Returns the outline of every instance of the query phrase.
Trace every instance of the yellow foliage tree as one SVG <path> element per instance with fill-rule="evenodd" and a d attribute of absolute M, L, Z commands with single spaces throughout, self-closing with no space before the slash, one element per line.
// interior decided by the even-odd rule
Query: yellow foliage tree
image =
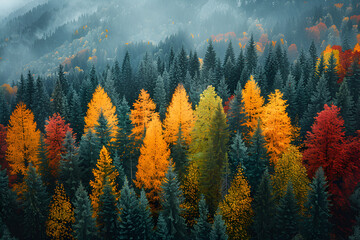
<path fill-rule="evenodd" d="M 146 190 L 148 199 L 152 206 L 152 209 L 155 210 L 159 207 L 159 193 L 161 189 L 161 184 L 166 172 L 169 165 L 170 149 L 169 151 L 168 145 L 164 139 L 162 125 L 158 115 L 154 114 L 151 121 L 149 123 L 143 143 L 140 150 L 140 156 L 138 161 L 135 184 L 139 188 L 143 188 Z"/>
<path fill-rule="evenodd" d="M 274 164 L 279 157 L 289 146 L 291 142 L 294 130 L 293 129 L 290 118 L 286 110 L 287 107 L 286 100 L 283 100 L 283 95 L 277 88 L 274 93 L 269 94 L 269 101 L 263 109 L 263 113 L 261 118 L 263 126 L 263 132 L 265 139 L 267 143 L 266 146 L 271 160 Z"/>
<path fill-rule="evenodd" d="M 119 174 L 112 162 L 108 151 L 104 145 L 100 152 L 100 157 L 97 162 L 95 170 L 93 168 L 94 180 L 89 181 L 92 188 L 92 192 L 90 196 L 91 201 L 94 212 L 93 213 L 93 217 L 97 217 L 98 212 L 99 208 L 99 198 L 102 192 L 103 188 L 105 184 L 106 177 L 108 177 L 108 180 L 113 189 L 113 192 L 116 193 L 116 197 L 118 200 L 119 194 L 117 190 L 116 179 Z"/>
<path fill-rule="evenodd" d="M 9 163 L 11 170 L 13 174 L 17 174 L 26 175 L 27 169 L 30 163 L 37 169 L 39 161 L 38 158 L 38 150 L 40 142 L 40 131 L 36 129 L 36 124 L 34 121 L 34 116 L 31 110 L 27 109 L 25 104 L 19 103 L 10 118 L 7 135 L 6 141 L 8 145 L 6 153 L 6 158 Z"/>
<path fill-rule="evenodd" d="M 75 221 L 74 213 L 73 208 L 69 199 L 65 192 L 62 184 L 56 187 L 55 191 L 50 207 L 48 220 L 46 224 L 46 232 L 50 239 L 74 239 L 72 233 L 73 235 L 72 225 Z"/>
<path fill-rule="evenodd" d="M 140 140 L 143 138 L 145 131 L 148 127 L 150 120 L 151 120 L 156 108 L 156 106 L 152 99 L 151 99 L 149 94 L 146 90 L 142 89 L 141 90 L 138 98 L 133 105 L 134 109 L 131 110 L 130 119 L 133 125 L 132 134 L 134 136 L 135 140 Z"/>
<path fill-rule="evenodd" d="M 294 146 L 290 146 L 283 154 L 281 158 L 276 162 L 275 167 L 275 171 L 271 178 L 275 197 L 279 200 L 286 193 L 288 182 L 291 181 L 294 189 L 294 193 L 297 200 L 300 206 L 302 207 L 307 199 L 307 195 L 309 188 L 310 181 L 308 180 L 306 169 L 302 163 L 302 155 L 298 149 Z"/>
<path fill-rule="evenodd" d="M 226 224 L 226 228 L 229 239 L 251 239 L 248 231 L 252 221 L 253 212 L 251 206 L 252 199 L 250 196 L 250 188 L 247 181 L 244 176 L 241 167 L 239 167 L 238 171 L 233 180 L 229 189 L 228 193 L 225 197 L 223 201 L 219 204 L 219 208 L 224 219 Z"/>
<path fill-rule="evenodd" d="M 106 119 L 108 124 L 109 128 L 111 128 L 111 141 L 114 141 L 115 139 L 118 128 L 118 119 L 116 113 L 116 107 L 112 104 L 111 100 L 103 88 L 99 85 L 96 89 L 93 95 L 92 99 L 88 105 L 87 113 L 84 119 L 85 121 L 85 127 L 84 132 L 87 133 L 90 129 L 95 132 L 95 128 L 98 124 L 98 120 L 101 112 Z"/>
<path fill-rule="evenodd" d="M 185 89 L 181 83 L 176 88 L 172 97 L 172 101 L 167 109 L 166 117 L 164 121 L 165 132 L 164 133 L 166 141 L 170 144 L 177 142 L 179 127 L 181 126 L 182 133 L 184 138 L 185 142 L 189 145 L 191 141 L 191 137 L 190 134 L 194 125 L 195 120 L 194 115 L 191 104 L 188 96 Z"/>
<path fill-rule="evenodd" d="M 244 135 L 245 139 L 249 140 L 252 136 L 257 126 L 257 122 L 259 117 L 260 119 L 263 109 L 264 100 L 261 95 L 261 91 L 254 79 L 251 75 L 250 78 L 245 85 L 245 87 L 242 93 L 242 102 L 244 106 L 244 111 L 246 115 L 246 120 L 243 125 L 246 127 L 246 131 L 247 131 Z"/>

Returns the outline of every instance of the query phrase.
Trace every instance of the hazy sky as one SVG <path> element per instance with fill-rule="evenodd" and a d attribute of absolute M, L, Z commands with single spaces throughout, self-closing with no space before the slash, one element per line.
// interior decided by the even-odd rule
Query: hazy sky
<path fill-rule="evenodd" d="M 19 8 L 32 1 L 33 0 L 0 0 L 0 19 L 7 16 L 10 13 Z"/>

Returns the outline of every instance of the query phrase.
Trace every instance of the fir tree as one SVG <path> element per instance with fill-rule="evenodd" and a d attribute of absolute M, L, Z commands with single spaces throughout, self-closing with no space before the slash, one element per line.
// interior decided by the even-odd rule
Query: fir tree
<path fill-rule="evenodd" d="M 10 117 L 10 107 L 6 100 L 4 95 L 5 95 L 3 90 L 0 90 L 0 124 L 4 125 L 5 126 L 7 125 Z"/>
<path fill-rule="evenodd" d="M 193 234 L 195 239 L 198 240 L 208 240 L 210 236 L 211 229 L 211 225 L 208 221 L 208 216 L 209 214 L 204 196 L 202 194 L 199 204 L 199 218 L 196 219 L 196 223 L 194 226 Z"/>
<path fill-rule="evenodd" d="M 245 58 L 243 52 L 243 50 L 241 49 L 238 57 L 236 61 L 236 62 L 234 70 L 234 80 L 238 83 L 241 77 L 243 69 L 244 69 L 245 65 Z"/>
<path fill-rule="evenodd" d="M 19 104 L 20 102 L 24 102 L 25 100 L 26 84 L 23 74 L 21 74 L 20 79 L 20 80 L 17 86 L 18 88 L 18 90 L 16 96 L 16 103 Z"/>
<path fill-rule="evenodd" d="M 238 81 L 236 89 L 234 93 L 234 98 L 230 101 L 229 105 L 229 109 L 227 115 L 229 126 L 230 135 L 232 136 L 237 133 L 242 133 L 243 129 L 242 125 L 243 125 L 246 119 L 246 114 L 245 116 L 242 100 L 242 88 L 240 82 L 241 81 Z"/>
<path fill-rule="evenodd" d="M 93 215 L 91 203 L 88 194 L 82 184 L 80 183 L 79 187 L 78 187 L 75 195 L 74 206 L 74 211 L 75 221 L 73 225 L 74 233 L 74 237 L 79 240 L 96 239 L 97 232 L 95 219 L 91 216 Z"/>
<path fill-rule="evenodd" d="M 214 219 L 214 223 L 212 227 L 212 229 L 210 233 L 210 240 L 227 240 L 228 238 L 227 234 L 226 233 L 226 228 L 224 220 L 223 220 L 221 215 L 219 212 L 215 215 Z"/>
<path fill-rule="evenodd" d="M 43 83 L 41 78 L 38 78 L 36 82 L 36 87 L 35 91 L 34 104 L 33 110 L 36 122 L 42 132 L 44 131 L 45 120 L 49 115 L 49 106 L 50 100 L 49 102 L 49 97 L 46 91 Z"/>
<path fill-rule="evenodd" d="M 212 42 L 213 41 L 209 41 L 209 42 L 206 53 L 205 54 L 203 66 L 203 70 L 206 72 L 207 72 L 211 69 L 213 69 L 214 71 L 216 64 L 216 54 L 213 47 Z"/>
<path fill-rule="evenodd" d="M 324 74 L 325 79 L 327 83 L 328 88 L 329 88 L 330 95 L 333 99 L 338 89 L 338 85 L 337 83 L 338 79 L 337 70 L 336 71 L 337 66 L 336 59 L 333 53 L 331 53 L 330 58 L 329 58 L 326 70 Z"/>
<path fill-rule="evenodd" d="M 82 132 L 84 128 L 84 116 L 82 115 L 81 104 L 80 98 L 78 94 L 73 90 L 72 96 L 69 101 L 69 105 L 70 113 L 69 119 L 74 132 L 76 135 L 77 140 L 80 140 L 81 138 Z"/>
<path fill-rule="evenodd" d="M 237 171 L 238 167 L 242 167 L 244 168 L 246 162 L 248 162 L 248 150 L 242 138 L 241 133 L 237 132 L 235 136 L 232 139 L 232 143 L 230 146 L 229 159 L 230 179 L 234 176 Z"/>
<path fill-rule="evenodd" d="M 155 239 L 162 240 L 167 240 L 168 238 L 168 233 L 167 224 L 165 220 L 163 212 L 160 212 L 158 219 L 156 232 L 155 233 Z"/>
<path fill-rule="evenodd" d="M 314 70 L 316 65 L 317 59 L 317 50 L 314 42 L 313 40 L 310 46 L 309 51 L 311 62 L 312 69 Z"/>
<path fill-rule="evenodd" d="M 224 82 L 225 82 L 227 86 L 229 86 L 230 93 L 233 93 L 235 89 L 237 84 L 237 80 L 234 77 L 234 63 L 229 57 L 225 63 L 224 67 L 223 65 L 224 75 Z"/>
<path fill-rule="evenodd" d="M 36 96 L 35 93 L 36 89 L 35 86 L 35 82 L 33 77 L 30 71 L 29 71 L 27 75 L 26 88 L 25 86 L 26 92 L 24 101 L 27 106 L 30 110 L 34 111 L 35 105 L 35 98 L 39 96 Z"/>
<path fill-rule="evenodd" d="M 122 88 L 119 88 L 118 91 L 119 94 L 126 97 L 126 99 L 127 99 L 131 102 L 135 99 L 134 95 L 135 91 L 134 90 L 136 86 L 137 85 L 134 86 L 133 78 L 132 73 L 132 69 L 131 65 L 129 52 L 127 51 L 125 54 L 122 64 L 121 71 L 121 77 L 123 85 Z M 129 91 L 125 91 L 126 88 L 127 90 L 129 86 L 130 87 Z"/>
<path fill-rule="evenodd" d="M 44 184 L 47 188 L 49 190 L 54 188 L 55 182 L 55 178 L 54 180 L 52 173 L 51 175 L 51 170 L 49 164 L 50 161 L 48 157 L 47 148 L 44 141 L 44 137 L 42 135 L 40 138 L 40 144 L 38 153 L 38 157 L 40 162 L 38 167 L 38 171 Z"/>
<path fill-rule="evenodd" d="M 158 111 L 160 115 L 160 119 L 164 119 L 166 110 L 166 100 L 167 98 L 164 86 L 164 83 L 163 78 L 159 75 L 156 81 L 154 92 L 154 101 L 156 105 Z"/>
<path fill-rule="evenodd" d="M 348 135 L 352 135 L 355 131 L 355 121 L 354 108 L 354 104 L 352 96 L 347 83 L 347 79 L 345 78 L 342 83 L 340 87 L 339 91 L 336 95 L 336 104 L 340 109 L 340 113 L 342 117 L 344 120 L 344 124 L 346 132 Z"/>
<path fill-rule="evenodd" d="M 228 85 L 226 82 L 224 77 L 222 77 L 219 84 L 217 88 L 217 92 L 220 97 L 223 101 L 223 105 L 225 102 L 230 96 Z"/>
<path fill-rule="evenodd" d="M 286 109 L 288 114 L 294 124 L 296 117 L 296 113 L 298 112 L 298 108 L 296 98 L 297 94 L 296 89 L 296 84 L 294 79 L 292 75 L 289 75 L 285 84 L 282 90 L 283 94 L 283 98 L 286 100 L 288 105 Z M 304 93 L 302 91 L 301 95 L 302 99 Z M 300 99 L 301 102 L 303 100 L 301 99 Z"/>
<path fill-rule="evenodd" d="M 253 36 L 252 34 L 249 42 L 246 48 L 245 59 L 247 71 L 251 74 L 255 71 L 257 64 L 257 52 Z"/>
<path fill-rule="evenodd" d="M 189 67 L 189 71 L 191 78 L 194 78 L 199 76 L 200 74 L 200 63 L 198 57 L 197 52 L 195 51 L 192 57 L 191 59 L 190 57 Z"/>
<path fill-rule="evenodd" d="M 112 137 L 111 136 L 112 128 L 109 124 L 102 111 L 101 111 L 98 119 L 97 124 L 94 129 L 95 129 L 95 132 L 97 141 L 97 145 L 101 147 L 104 146 L 111 152 L 112 152 L 111 145 L 111 141 Z"/>
<path fill-rule="evenodd" d="M 325 240 L 330 238 L 331 225 L 329 221 L 331 216 L 330 209 L 329 195 L 327 191 L 327 184 L 323 169 L 320 167 L 317 171 L 313 180 L 311 184 L 310 183 L 311 189 L 308 195 L 308 199 L 305 205 L 305 215 L 303 233 L 304 238 L 308 240 L 316 239 L 319 240 Z"/>
<path fill-rule="evenodd" d="M 149 240 L 153 239 L 153 222 L 150 209 L 149 203 L 146 197 L 145 191 L 142 188 L 139 199 L 138 214 L 139 215 L 138 222 L 138 235 L 140 239 Z"/>
<path fill-rule="evenodd" d="M 282 76 L 280 71 L 278 70 L 276 73 L 276 74 L 274 78 L 274 83 L 273 87 L 274 91 L 276 89 L 282 90 L 284 85 Z"/>
<path fill-rule="evenodd" d="M 175 169 L 179 177 L 179 181 L 180 179 L 181 183 L 186 172 L 186 169 L 188 165 L 188 160 L 187 156 L 188 152 L 188 146 L 185 141 L 183 135 L 183 133 L 181 127 L 181 123 L 179 126 L 179 131 L 178 131 L 176 144 L 173 145 L 171 149 L 171 156 L 174 161 L 175 165 Z"/>
<path fill-rule="evenodd" d="M 117 180 L 116 180 L 118 188 L 121 189 L 123 187 L 124 181 L 126 177 L 125 172 L 123 167 L 123 163 L 120 158 L 116 150 L 113 159 L 113 163 L 115 168 L 119 174 L 117 177 Z"/>
<path fill-rule="evenodd" d="M 63 91 L 62 86 L 60 81 L 58 80 L 56 83 L 54 90 L 52 94 L 51 104 L 51 108 L 53 113 L 58 113 L 63 117 L 68 120 L 67 115 L 68 117 L 67 110 L 67 100 Z"/>
<path fill-rule="evenodd" d="M 355 58 L 350 67 L 350 76 L 348 77 L 349 81 L 349 88 L 351 92 L 354 99 L 358 99 L 359 95 L 360 87 L 360 65 L 359 63 Z"/>
<path fill-rule="evenodd" d="M 16 203 L 17 205 L 16 198 L 16 193 L 11 190 L 9 186 L 9 181 L 6 169 L 2 170 L 0 165 L 0 200 L 1 198 L 0 205 L 0 225 L 1 226 L 2 225 L 12 227 L 12 225 L 16 224 Z M 0 226 L 0 232 L 0 236 L 1 234 L 1 230 L 2 228 Z"/>

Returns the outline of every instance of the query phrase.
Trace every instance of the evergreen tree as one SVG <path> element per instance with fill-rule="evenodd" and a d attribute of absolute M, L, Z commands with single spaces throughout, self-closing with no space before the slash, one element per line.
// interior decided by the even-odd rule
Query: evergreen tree
<path fill-rule="evenodd" d="M 303 233 L 304 238 L 308 240 L 316 239 L 321 240 L 329 239 L 330 235 L 331 225 L 329 221 L 331 215 L 330 208 L 329 195 L 327 191 L 327 184 L 323 169 L 320 167 L 317 171 L 313 180 L 311 184 L 310 183 L 311 189 L 308 195 L 308 199 L 305 205 L 306 210 L 305 215 Z"/>
<path fill-rule="evenodd" d="M 272 47 L 270 47 L 268 55 L 265 61 L 264 68 L 266 79 L 266 85 L 268 86 L 267 93 L 269 93 L 273 91 L 275 86 L 275 77 L 278 71 L 278 68 L 276 60 L 272 52 Z M 278 76 L 280 76 L 281 78 L 281 76 L 280 72 Z"/>
<path fill-rule="evenodd" d="M 35 81 L 30 71 L 29 71 L 27 75 L 26 88 L 25 86 L 26 92 L 26 93 L 24 96 L 25 99 L 24 100 L 25 103 L 30 110 L 34 111 L 35 107 L 35 98 L 39 96 L 36 96 L 35 94 L 36 90 L 35 85 Z"/>
<path fill-rule="evenodd" d="M 164 119 L 165 118 L 166 106 L 166 100 L 167 98 L 164 86 L 164 81 L 160 74 L 157 78 L 154 91 L 154 101 L 156 105 L 157 109 L 157 113 L 158 111 L 160 115 L 160 119 Z"/>
<path fill-rule="evenodd" d="M 277 239 L 282 240 L 290 240 L 298 234 L 299 230 L 299 222 L 300 218 L 299 213 L 299 208 L 297 205 L 293 191 L 292 183 L 289 181 L 286 193 L 280 200 L 279 204 L 277 208 L 276 219 Z"/>
<path fill-rule="evenodd" d="M 37 123 L 37 125 L 42 132 L 44 132 L 45 119 L 49 116 L 49 103 L 50 103 L 48 94 L 47 93 L 43 82 L 41 78 L 38 78 L 36 82 L 36 85 L 34 101 L 33 113 L 34 111 L 35 120 Z"/>
<path fill-rule="evenodd" d="M 57 81 L 54 90 L 52 94 L 51 104 L 51 108 L 53 113 L 58 113 L 63 117 L 66 119 L 68 119 L 67 105 L 67 100 L 63 91 L 61 83 L 58 79 Z"/>
<path fill-rule="evenodd" d="M 346 132 L 348 135 L 352 135 L 355 131 L 356 130 L 355 125 L 354 104 L 352 96 L 347 83 L 347 79 L 345 78 L 342 83 L 340 87 L 339 91 L 336 95 L 336 104 L 340 109 L 340 113 L 342 117 L 344 120 L 344 124 Z"/>
<path fill-rule="evenodd" d="M 232 61 L 230 57 L 229 57 L 225 63 L 223 67 L 224 73 L 224 81 L 229 87 L 230 93 L 233 93 L 236 87 L 238 79 L 235 79 L 234 76 L 234 70 L 235 66 L 233 61 Z"/>
<path fill-rule="evenodd" d="M 96 239 L 97 232 L 95 219 L 92 216 L 93 212 L 92 211 L 91 201 L 90 200 L 87 192 L 81 183 L 78 188 L 75 195 L 75 199 L 73 203 L 74 207 L 74 211 L 75 221 L 73 225 L 74 233 L 74 237 L 79 240 Z"/>
<path fill-rule="evenodd" d="M 350 76 L 348 77 L 349 81 L 349 88 L 352 93 L 352 95 L 354 99 L 358 99 L 359 95 L 360 87 L 360 65 L 358 59 L 359 61 L 359 58 L 355 58 L 350 67 Z"/>
<path fill-rule="evenodd" d="M 216 54 L 212 44 L 212 41 L 209 41 L 209 42 L 206 53 L 205 54 L 203 66 L 203 70 L 206 72 L 207 72 L 211 69 L 213 69 L 214 71 L 216 64 Z"/>
<path fill-rule="evenodd" d="M 89 77 L 91 89 L 91 94 L 93 93 L 99 84 L 99 83 L 95 67 L 93 64 L 89 73 Z"/>
<path fill-rule="evenodd" d="M 64 93 L 64 95 L 68 95 L 67 94 L 69 87 L 69 85 L 67 79 L 66 80 L 63 67 L 60 63 L 58 73 L 58 80 L 61 85 L 61 87 Z"/>
<path fill-rule="evenodd" d="M 314 70 L 316 66 L 317 60 L 317 50 L 314 42 L 313 40 L 310 46 L 309 51 L 311 63 L 312 69 Z"/>
<path fill-rule="evenodd" d="M 190 57 L 189 67 L 189 71 L 191 78 L 194 78 L 199 76 L 200 74 L 200 64 L 198 56 L 196 51 L 195 51 L 192 57 L 191 59 Z"/>
<path fill-rule="evenodd" d="M 252 34 L 249 42 L 247 45 L 246 49 L 245 58 L 246 66 L 248 73 L 252 74 L 255 70 L 257 65 L 257 52 L 253 36 Z"/>
<path fill-rule="evenodd" d="M 161 195 L 162 212 L 165 222 L 166 222 L 167 238 L 168 239 L 180 240 L 185 238 L 186 230 L 186 226 L 185 221 L 181 215 L 183 210 L 182 211 L 181 205 L 183 202 L 182 192 L 180 188 L 180 185 L 177 179 L 176 173 L 174 171 L 172 164 L 170 163 L 168 170 L 162 185 L 162 197 Z"/>
<path fill-rule="evenodd" d="M 258 124 L 254 134 L 250 141 L 250 145 L 248 149 L 249 156 L 247 161 L 244 164 L 246 176 L 252 189 L 252 193 L 256 193 L 255 192 L 268 163 L 268 158 L 265 139 L 263 135 L 261 127 L 260 120 L 258 120 Z"/>
<path fill-rule="evenodd" d="M 115 168 L 119 174 L 117 177 L 116 182 L 119 189 L 121 189 L 123 187 L 124 181 L 126 177 L 125 172 L 123 167 L 123 163 L 120 158 L 117 152 L 116 150 L 113 159 L 113 163 Z"/>
<path fill-rule="evenodd" d="M 276 73 L 275 77 L 274 78 L 274 82 L 273 89 L 276 90 L 274 89 L 282 90 L 284 85 L 282 76 L 280 71 L 279 69 Z"/>
<path fill-rule="evenodd" d="M 234 81 L 236 81 L 238 85 L 238 83 L 241 77 L 243 70 L 245 66 L 245 59 L 242 48 L 236 61 L 236 62 L 234 70 Z"/>
<path fill-rule="evenodd" d="M 165 220 L 163 212 L 160 212 L 158 219 L 156 232 L 155 233 L 155 239 L 162 240 L 167 240 L 168 238 L 168 233 L 167 224 Z"/>
<path fill-rule="evenodd" d="M 138 233 L 139 239 L 149 240 L 153 239 L 153 222 L 150 209 L 149 203 L 146 197 L 145 191 L 142 189 L 140 194 L 139 201 L 138 212 L 139 216 L 138 223 Z"/>
<path fill-rule="evenodd" d="M 303 115 L 303 114 L 306 110 L 308 106 L 309 101 L 311 97 L 308 94 L 309 91 L 306 90 L 310 90 L 310 88 L 306 89 L 305 87 L 304 78 L 302 77 L 297 84 L 296 89 L 296 97 L 295 95 L 296 100 L 297 114 L 299 120 L 302 119 Z M 289 111 L 294 107 L 288 107 Z"/>
<path fill-rule="evenodd" d="M 4 95 L 5 95 L 3 90 L 1 88 L 0 93 L 0 124 L 1 124 L 5 126 L 7 125 L 10 117 L 10 107 L 6 100 Z"/>
<path fill-rule="evenodd" d="M 188 152 L 188 146 L 185 141 L 183 135 L 182 128 L 181 130 L 181 125 L 180 123 L 176 144 L 173 145 L 171 149 L 171 156 L 174 161 L 175 165 L 175 169 L 178 175 L 180 181 L 181 183 L 186 172 L 186 169 L 188 165 L 188 160 L 187 156 Z"/>
<path fill-rule="evenodd" d="M 212 229 L 210 233 L 210 240 L 227 240 L 228 238 L 227 234 L 226 233 L 226 228 L 224 220 L 223 220 L 221 215 L 219 212 L 215 215 L 214 219 L 214 223 L 212 227 Z"/>
<path fill-rule="evenodd" d="M 109 240 L 114 238 L 114 236 L 118 235 L 118 210 L 116 206 L 116 200 L 112 185 L 111 185 L 108 177 L 106 177 L 104 185 L 99 200 L 99 210 L 97 220 L 97 224 L 99 231 L 99 237 L 102 239 Z"/>
<path fill-rule="evenodd" d="M 23 74 L 21 74 L 19 83 L 17 84 L 18 90 L 16 96 L 16 104 L 20 104 L 18 103 L 23 102 L 25 101 L 26 85 L 26 84 Z"/>
<path fill-rule="evenodd" d="M 194 225 L 193 234 L 195 239 L 198 240 L 208 240 L 210 236 L 211 229 L 211 225 L 208 221 L 208 216 L 209 214 L 204 196 L 202 194 L 199 204 L 199 218 L 196 219 L 196 224 Z"/>
<path fill-rule="evenodd" d="M 238 167 L 242 167 L 244 168 L 246 162 L 248 162 L 248 150 L 242 138 L 241 133 L 237 132 L 233 138 L 232 139 L 232 144 L 230 145 L 229 160 L 230 178 L 231 180 L 233 175 L 234 176 L 237 171 Z"/>
<path fill-rule="evenodd" d="M 241 81 L 238 81 L 236 89 L 234 93 L 234 98 L 230 101 L 229 105 L 229 109 L 227 115 L 229 126 L 230 135 L 232 136 L 237 133 L 242 133 L 243 131 L 243 125 L 246 119 L 246 116 L 244 112 L 244 107 L 242 101 L 242 88 L 240 82 Z"/>
<path fill-rule="evenodd" d="M 294 123 L 296 118 L 296 115 L 299 109 L 298 108 L 297 101 L 296 96 L 297 98 L 296 85 L 295 81 L 292 75 L 289 75 L 285 84 L 282 90 L 284 100 L 286 100 L 288 105 L 286 109 L 288 114 L 292 121 L 292 123 Z M 303 98 L 304 91 L 303 93 L 302 91 L 301 96 Z M 302 101 L 302 99 L 299 100 Z"/>
<path fill-rule="evenodd" d="M 55 182 L 55 178 L 54 180 L 52 173 L 51 175 L 51 170 L 49 165 L 50 161 L 48 157 L 47 147 L 46 147 L 43 136 L 41 136 L 40 139 L 40 144 L 38 152 L 38 157 L 40 162 L 38 167 L 38 171 L 44 184 L 47 188 L 49 190 L 54 188 Z"/>
<path fill-rule="evenodd" d="M 95 129 L 95 132 L 97 141 L 97 145 L 101 147 L 105 146 L 111 152 L 112 152 L 112 148 L 111 143 L 112 138 L 111 136 L 112 128 L 109 124 L 102 111 L 101 111 L 98 119 L 97 124 L 94 129 Z"/>
<path fill-rule="evenodd" d="M 184 79 L 185 79 L 188 68 L 188 58 L 183 46 L 182 47 L 177 57 L 178 61 L 177 60 L 179 71 L 180 84 L 181 83 L 183 83 Z M 176 87 L 178 85 L 177 83 Z"/>
<path fill-rule="evenodd" d="M 328 63 L 324 75 L 330 94 L 331 97 L 334 98 L 336 93 L 338 89 L 338 85 L 337 83 L 338 79 L 337 70 L 336 71 L 337 66 L 336 59 L 333 53 L 334 52 L 332 52 L 328 61 Z"/>
<path fill-rule="evenodd" d="M 2 228 L 1 225 L 12 227 L 14 227 L 12 225 L 16 224 L 16 203 L 17 205 L 16 198 L 16 193 L 11 190 L 9 186 L 9 181 L 6 169 L 2 170 L 0 165 L 0 200 L 1 198 L 0 205 L 0 236 Z M 35 232 L 30 232 L 33 233 Z"/>
<path fill-rule="evenodd" d="M 132 103 L 135 98 L 135 92 L 136 86 L 133 81 L 132 70 L 129 53 L 128 50 L 125 54 L 122 65 L 121 70 L 121 75 L 123 86 L 122 88 L 118 89 L 118 94 L 119 92 L 120 96 L 126 96 L 124 97 Z M 128 89 L 130 90 L 126 90 L 127 89 Z"/>
<path fill-rule="evenodd" d="M 217 92 L 220 97 L 223 101 L 222 103 L 224 104 L 228 99 L 230 96 L 228 85 L 226 82 L 224 77 L 222 77 L 219 84 L 217 88 Z"/>
<path fill-rule="evenodd" d="M 21 197 L 22 202 L 21 204 L 24 211 L 23 219 L 24 223 L 24 234 L 26 238 L 33 239 L 46 239 L 45 230 L 45 223 L 47 219 L 48 209 L 50 199 L 46 191 L 46 187 L 44 186 L 40 176 L 37 173 L 34 167 L 30 165 L 28 169 L 27 175 L 25 177 L 25 187 L 23 195 Z"/>
<path fill-rule="evenodd" d="M 104 91 L 107 93 L 110 98 L 112 103 L 116 106 L 117 106 L 120 99 L 119 100 L 119 95 L 118 95 L 116 86 L 115 82 L 116 76 L 113 75 L 116 74 L 112 72 L 109 67 L 106 75 L 105 82 L 103 85 Z"/>
<path fill-rule="evenodd" d="M 140 238 L 138 226 L 139 222 L 139 216 L 138 201 L 135 192 L 132 187 L 129 186 L 127 179 L 125 179 L 124 185 L 121 191 L 121 196 L 119 202 L 120 215 L 119 216 L 120 222 L 118 227 L 119 231 L 119 239 L 143 239 L 145 238 Z"/>
<path fill-rule="evenodd" d="M 82 115 L 82 111 L 80 98 L 78 94 L 73 90 L 72 96 L 69 101 L 69 105 L 70 113 L 69 119 L 74 132 L 76 135 L 77 140 L 80 140 L 81 138 L 82 132 L 84 128 L 84 116 Z"/>
<path fill-rule="evenodd" d="M 253 206 L 254 212 L 254 219 L 253 228 L 256 238 L 254 239 L 263 240 L 271 240 L 275 238 L 276 232 L 274 228 L 275 224 L 275 220 L 274 218 L 276 211 L 276 205 L 270 180 L 270 176 L 266 170 L 263 175 L 260 183 L 254 197 L 254 202 Z"/>

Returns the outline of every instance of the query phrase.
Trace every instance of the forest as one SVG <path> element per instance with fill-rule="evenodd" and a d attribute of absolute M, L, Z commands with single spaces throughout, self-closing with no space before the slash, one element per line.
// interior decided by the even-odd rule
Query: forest
<path fill-rule="evenodd" d="M 0 42 L 0 76 L 4 82 L 0 87 L 0 239 L 119 239 L 176 240 L 180 239 L 211 240 L 314 240 L 339 239 L 360 240 L 360 14 L 360 4 L 356 1 L 336 2 L 328 1 L 310 10 L 299 13 L 291 22 L 299 31 L 260 22 L 272 21 L 266 9 L 272 7 L 273 15 L 279 12 L 282 4 L 289 8 L 308 4 L 280 0 L 271 2 L 263 1 L 237 1 L 237 7 L 254 15 L 264 15 L 265 20 L 255 20 L 247 32 L 209 34 L 204 39 L 183 29 L 157 42 L 120 42 L 108 20 L 92 19 L 97 14 L 112 10 L 107 8 L 67 23 L 45 38 L 36 39 L 30 46 L 37 51 L 13 66 L 23 53 L 3 63 L 1 57 L 12 52 L 20 40 L 13 38 L 22 32 L 29 40 L 34 37 L 31 29 L 14 29 L 6 44 Z M 45 29 L 54 7 L 60 11 L 59 5 L 49 1 L 12 20 L 2 20 L 0 30 L 9 29 L 23 21 L 35 21 L 32 29 Z M 78 23 L 79 27 L 69 35 L 69 25 Z M 307 14 L 306 23 L 299 20 Z M 40 11 L 40 20 L 33 20 Z"/>

